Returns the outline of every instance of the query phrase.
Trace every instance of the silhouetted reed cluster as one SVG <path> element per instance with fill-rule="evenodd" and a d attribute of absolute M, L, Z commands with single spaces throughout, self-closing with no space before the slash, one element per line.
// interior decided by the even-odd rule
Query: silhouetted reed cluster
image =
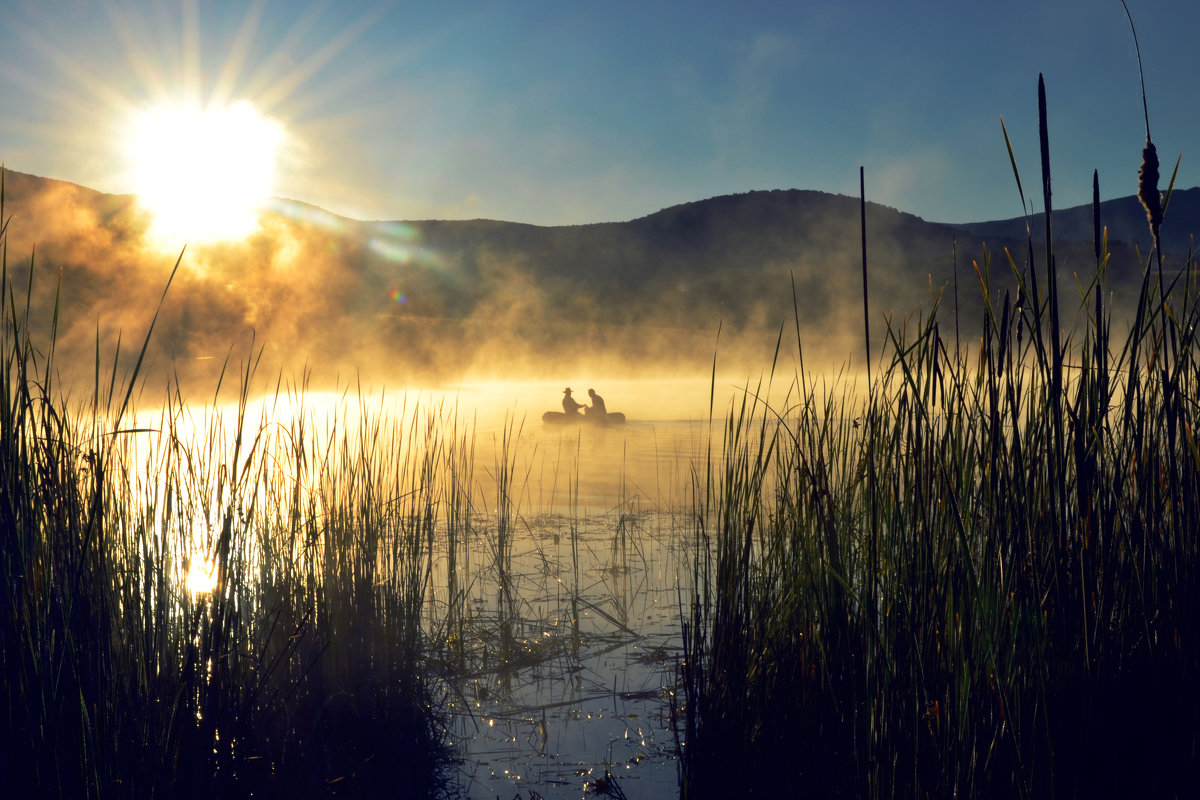
<path fill-rule="evenodd" d="M 133 410 L 141 358 L 122 380 L 97 357 L 90 396 L 73 397 L 58 388 L 53 339 L 35 342 L 19 287 L 13 291 L 5 248 L 0 345 L 0 565 L 3 581 L 0 620 L 0 762 L 6 791 L 22 797 L 180 797 L 361 795 L 386 788 L 388 796 L 429 797 L 440 783 L 442 724 L 424 673 L 422 617 L 431 568 L 433 530 L 444 508 L 461 516 L 463 487 L 443 477 L 470 463 L 466 440 L 442 440 L 443 423 L 422 428 L 416 409 L 410 425 L 344 404 L 323 426 L 305 408 L 303 387 L 280 387 L 257 413 L 247 396 L 253 366 L 247 366 L 232 400 L 225 403 L 220 386 L 210 403 L 187 404 L 177 391 L 166 395 L 149 417 Z M 196 573 L 209 573 L 207 585 L 188 584 Z"/>
<path fill-rule="evenodd" d="M 697 514 L 695 591 L 685 617 L 684 796 L 938 797 L 1183 796 L 1200 778 L 1200 616 L 1200 437 L 1200 350 L 1195 337 L 1200 310 L 1195 261 L 1166 269 L 1158 247 L 1147 259 L 1135 316 L 1116 337 L 1106 288 L 1107 246 L 1097 221 L 1096 272 L 1082 288 L 1076 322 L 1060 314 L 1052 235 L 1044 255 L 1005 258 L 1018 292 L 997 297 L 987 262 L 977 268 L 986 307 L 977 340 L 964 347 L 943 333 L 936 304 L 926 317 L 889 330 L 882 367 L 865 399 L 840 382 L 816 385 L 800 369 L 786 408 L 768 407 L 752 391 L 725 429 L 723 472 L 709 474 Z M 1044 87 L 1040 87 L 1046 229 L 1050 233 L 1050 183 Z M 1169 188 L 1158 217 L 1170 226 Z"/>

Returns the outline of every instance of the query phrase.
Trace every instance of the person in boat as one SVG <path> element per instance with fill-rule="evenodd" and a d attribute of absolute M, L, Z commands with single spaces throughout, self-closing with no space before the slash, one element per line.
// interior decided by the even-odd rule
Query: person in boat
<path fill-rule="evenodd" d="M 602 418 L 607 416 L 607 411 L 603 398 L 594 391 L 594 389 L 589 388 L 588 392 L 592 405 L 586 409 L 585 414 L 589 416 L 594 416 Z"/>
<path fill-rule="evenodd" d="M 584 404 L 577 402 L 572 395 L 572 391 L 569 387 L 564 390 L 564 396 L 562 402 L 562 406 L 565 413 L 569 416 L 574 415 L 578 415 L 580 409 L 585 408 Z"/>

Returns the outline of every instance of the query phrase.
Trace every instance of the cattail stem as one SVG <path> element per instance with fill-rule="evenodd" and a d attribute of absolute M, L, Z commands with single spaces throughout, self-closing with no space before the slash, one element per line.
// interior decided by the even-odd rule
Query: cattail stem
<path fill-rule="evenodd" d="M 863 291 L 865 340 L 868 380 L 868 386 L 871 386 L 871 355 L 868 298 L 867 248 L 866 233 L 866 223 L 865 186 L 864 167 L 860 166 L 860 209 Z"/>
<path fill-rule="evenodd" d="M 1065 507 L 1066 484 L 1065 472 L 1061 467 L 1064 450 L 1064 435 L 1061 410 L 1062 406 L 1063 380 L 1062 371 L 1064 356 L 1061 346 L 1056 264 L 1053 250 L 1050 158 L 1049 153 L 1047 108 L 1044 76 L 1039 74 L 1038 95 L 1039 117 L 1039 132 L 1041 155 L 1046 244 L 1047 274 L 1047 290 L 1049 295 L 1050 373 L 1049 400 L 1053 413 L 1052 418 L 1054 449 L 1055 490 L 1054 494 L 1056 511 L 1052 518 L 1056 542 L 1062 547 L 1065 523 L 1061 510 Z"/>
<path fill-rule="evenodd" d="M 1128 19 L 1134 41 L 1135 51 L 1138 67 L 1147 139 L 1149 142 L 1150 136 L 1150 130 L 1148 114 L 1148 104 L 1146 98 L 1146 94 L 1142 61 L 1136 31 L 1131 13 L 1125 0 L 1120 0 L 1124 9 Z"/>

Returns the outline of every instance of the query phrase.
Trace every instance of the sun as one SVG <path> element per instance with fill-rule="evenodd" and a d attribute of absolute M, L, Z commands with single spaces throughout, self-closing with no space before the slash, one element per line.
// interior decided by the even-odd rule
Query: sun
<path fill-rule="evenodd" d="M 126 149 L 134 192 L 153 218 L 151 233 L 156 239 L 176 246 L 188 242 L 210 242 L 242 238 L 256 229 L 260 210 L 272 192 L 276 167 L 285 136 L 282 124 L 260 113 L 249 102 L 244 101 L 217 107 L 178 105 L 160 105 L 138 111 L 130 123 Z"/>

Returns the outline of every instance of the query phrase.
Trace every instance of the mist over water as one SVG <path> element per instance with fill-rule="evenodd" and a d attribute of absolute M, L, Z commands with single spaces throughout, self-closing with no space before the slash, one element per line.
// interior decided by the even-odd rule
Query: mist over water
<path fill-rule="evenodd" d="M 358 222 L 298 203 L 279 201 L 260 217 L 258 230 L 241 240 L 165 248 L 148 237 L 150 219 L 132 197 L 101 195 L 80 186 L 7 172 L 4 213 L 14 215 L 8 232 L 10 284 L 30 288 L 30 323 L 46 336 L 57 312 L 56 349 L 65 379 L 90 384 L 99 352 L 101 370 L 109 369 L 121 342 L 118 375 L 130 369 L 161 298 L 162 302 L 142 369 L 150 396 L 177 381 L 188 396 L 203 397 L 249 362 L 262 382 L 293 382 L 313 389 L 464 386 L 489 381 L 578 383 L 577 391 L 611 380 L 710 380 L 714 369 L 738 382 L 770 371 L 776 344 L 791 354 L 800 335 L 807 369 L 837 370 L 850 359 L 861 361 L 861 299 L 854 201 L 816 193 L 766 192 L 683 206 L 627 223 L 549 228 L 486 221 Z M 884 314 L 929 304 L 947 282 L 953 233 L 889 210 L 879 211 L 872 306 L 880 329 Z M 622 396 L 612 398 L 632 418 L 686 418 L 700 414 L 704 398 Z M 925 225 L 906 248 L 897 248 L 898 225 Z M 912 281 L 912 267 L 938 276 Z M 177 258 L 180 265 L 164 299 L 163 292 Z"/>

